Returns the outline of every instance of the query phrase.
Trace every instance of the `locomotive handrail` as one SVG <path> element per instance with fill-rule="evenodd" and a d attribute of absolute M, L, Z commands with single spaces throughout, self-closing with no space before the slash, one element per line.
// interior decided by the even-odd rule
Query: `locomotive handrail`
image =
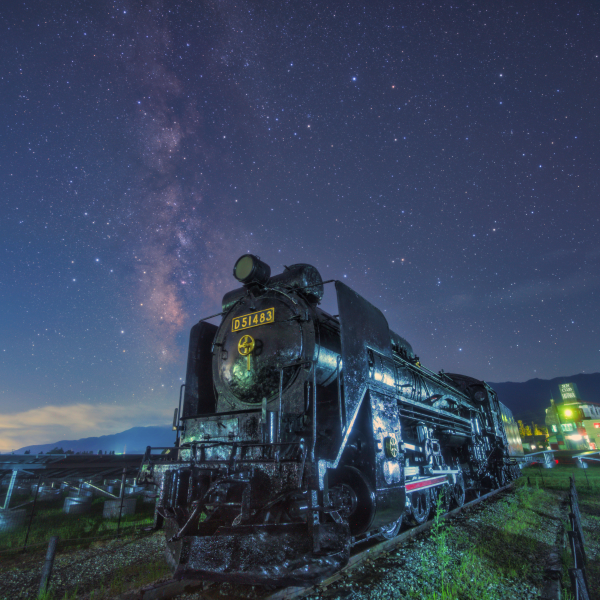
<path fill-rule="evenodd" d="M 345 432 L 346 426 L 345 420 L 346 422 L 345 407 L 342 403 L 341 391 L 340 378 L 340 372 L 341 374 L 340 365 L 342 358 L 339 354 L 336 361 L 336 376 L 337 384 L 338 402 L 340 421 L 341 430 L 342 436 Z"/>
<path fill-rule="evenodd" d="M 314 363 L 314 359 L 301 359 L 303 360 L 293 361 L 295 362 L 285 364 L 280 367 L 280 371 L 286 368 L 292 367 L 295 366 L 300 366 L 306 364 L 310 364 Z"/>
<path fill-rule="evenodd" d="M 313 383 L 312 420 L 312 434 L 311 457 L 311 461 L 314 461 L 316 441 L 316 362 L 312 359 L 302 359 L 304 360 L 295 361 L 281 366 L 280 369 L 279 394 L 279 401 L 277 437 L 277 441 L 281 446 L 281 432 L 282 410 L 283 382 L 283 371 L 288 368 L 309 364 L 313 370 Z M 308 396 L 310 400 L 310 389 L 309 387 Z"/>
<path fill-rule="evenodd" d="M 190 442 L 179 447 L 179 450 L 192 450 L 193 460 L 196 460 L 197 448 L 199 445 L 203 457 L 205 450 L 226 446 L 231 446 L 231 452 L 228 459 L 206 459 L 201 458 L 199 462 L 207 462 L 223 464 L 230 463 L 237 460 L 241 463 L 251 463 L 256 462 L 254 458 L 243 458 L 243 454 L 242 450 L 252 447 L 257 448 L 277 447 L 277 452 L 273 453 L 273 457 L 269 459 L 263 456 L 260 461 L 272 461 L 276 463 L 283 462 L 294 462 L 304 464 L 306 457 L 306 451 L 304 451 L 300 457 L 281 459 L 279 455 L 279 448 L 283 446 L 290 447 L 298 447 L 300 450 L 305 449 L 305 442 L 303 438 L 299 441 L 283 442 L 241 442 L 220 440 L 210 441 L 211 440 Z M 240 451 L 240 458 L 236 459 L 238 448 Z"/>
<path fill-rule="evenodd" d="M 416 376 L 422 376 L 425 374 L 439 385 L 464 402 L 466 401 L 466 407 L 471 407 L 468 396 L 463 392 L 455 388 L 452 384 L 448 382 L 449 378 L 445 372 L 443 377 L 427 368 L 422 365 L 417 366 L 409 361 L 402 357 L 399 357 L 405 367 Z M 408 387 L 415 387 L 413 386 L 408 384 Z M 403 385 L 402 387 L 407 387 Z"/>
<path fill-rule="evenodd" d="M 203 318 L 198 321 L 198 323 L 200 323 L 216 317 L 224 315 L 227 312 L 225 311 L 223 312 L 217 313 L 213 315 L 206 317 Z"/>
<path fill-rule="evenodd" d="M 450 412 L 440 408 L 435 408 L 435 407 L 426 405 L 416 400 L 400 396 L 397 400 L 399 404 L 411 405 L 420 409 L 440 415 L 442 415 L 455 421 L 462 422 L 469 425 L 469 431 L 471 428 L 471 420 L 461 416 Z"/>
<path fill-rule="evenodd" d="M 187 450 L 199 445 L 210 448 L 221 446 L 237 445 L 238 448 L 244 447 L 279 446 L 291 446 L 295 445 L 299 446 L 304 442 L 272 442 L 274 443 L 266 442 L 242 442 L 219 440 L 215 441 L 208 440 L 204 441 L 189 442 L 179 447 L 179 449 Z"/>
<path fill-rule="evenodd" d="M 187 386 L 185 383 L 180 386 L 179 400 L 179 404 L 176 422 L 175 421 L 176 431 L 176 436 L 175 445 L 179 444 L 181 426 L 178 424 L 181 420 L 181 409 L 183 389 Z"/>
<path fill-rule="evenodd" d="M 332 279 L 330 280 L 322 281 L 322 282 L 300 287 L 293 288 L 292 287 L 290 291 L 299 291 L 315 287 L 319 287 L 318 286 L 336 282 L 338 280 Z"/>

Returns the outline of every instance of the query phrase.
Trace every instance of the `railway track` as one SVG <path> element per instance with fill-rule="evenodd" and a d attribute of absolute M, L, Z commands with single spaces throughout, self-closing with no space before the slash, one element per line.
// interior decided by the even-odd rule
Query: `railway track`
<path fill-rule="evenodd" d="M 332 584 L 349 575 L 352 571 L 366 562 L 388 553 L 405 543 L 410 539 L 431 528 L 433 524 L 433 518 L 421 525 L 408 529 L 392 539 L 379 542 L 366 542 L 359 544 L 354 548 L 348 564 L 334 575 L 313 586 L 307 587 L 287 587 L 259 594 L 255 590 L 251 597 L 255 600 L 297 600 L 320 592 Z M 215 600 L 224 598 L 219 589 L 220 585 L 216 583 L 196 581 L 176 581 L 172 580 L 155 586 L 149 586 L 143 589 L 136 600 L 165 600 L 185 594 L 194 593 L 197 600 Z M 507 491 L 512 487 L 512 483 L 479 497 L 443 515 L 444 520 L 450 519 L 492 497 Z M 238 594 L 237 598 L 243 597 Z"/>

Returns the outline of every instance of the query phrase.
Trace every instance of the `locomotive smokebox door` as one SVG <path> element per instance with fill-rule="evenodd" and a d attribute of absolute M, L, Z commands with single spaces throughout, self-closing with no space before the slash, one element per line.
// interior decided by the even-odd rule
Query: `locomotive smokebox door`
<path fill-rule="evenodd" d="M 360 441 L 366 444 L 367 459 L 371 467 L 365 470 L 375 491 L 375 512 L 368 529 L 386 526 L 400 518 L 404 509 L 405 501 L 403 457 L 397 449 L 402 441 L 401 428 L 395 396 L 395 370 L 392 356 L 390 331 L 387 321 L 382 313 L 365 299 L 341 282 L 337 281 L 336 286 L 341 335 L 345 415 L 347 429 L 356 428 L 361 420 L 356 418 L 360 412 L 367 417 L 367 430 L 362 433 L 370 439 Z M 351 439 L 354 432 L 350 432 L 347 439 Z"/>
<path fill-rule="evenodd" d="M 298 376 L 303 366 L 296 365 L 304 356 L 313 357 L 315 342 L 312 320 L 306 319 L 295 298 L 270 288 L 257 297 L 248 295 L 240 298 L 227 313 L 215 338 L 215 353 L 213 363 L 213 377 L 218 398 L 216 412 L 231 410 L 246 410 L 260 406 L 264 397 L 271 405 L 269 410 L 277 410 L 280 385 L 285 396 L 286 413 L 301 413 L 304 407 L 304 379 Z M 285 365 L 296 364 L 292 367 L 281 369 Z"/>

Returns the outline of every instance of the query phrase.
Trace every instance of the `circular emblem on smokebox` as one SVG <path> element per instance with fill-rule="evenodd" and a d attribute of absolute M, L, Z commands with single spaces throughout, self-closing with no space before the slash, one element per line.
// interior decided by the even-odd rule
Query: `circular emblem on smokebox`
<path fill-rule="evenodd" d="M 255 346 L 255 342 L 253 338 L 249 335 L 245 335 L 240 338 L 238 345 L 238 349 L 239 353 L 243 356 L 247 356 L 254 350 Z"/>

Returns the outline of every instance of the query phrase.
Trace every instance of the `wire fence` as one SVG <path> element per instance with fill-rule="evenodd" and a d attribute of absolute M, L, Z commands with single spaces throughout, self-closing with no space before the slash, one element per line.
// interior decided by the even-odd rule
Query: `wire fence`
<path fill-rule="evenodd" d="M 527 479 L 529 485 L 540 486 L 550 490 L 567 491 L 570 489 L 570 482 L 571 478 L 585 493 L 596 492 L 600 492 L 600 468 L 581 468 L 576 465 L 553 465 L 549 468 L 539 464 L 527 466 L 522 475 Z"/>
<path fill-rule="evenodd" d="M 579 508 L 579 501 L 575 484 L 574 478 L 570 478 L 570 492 L 569 496 L 571 512 L 569 514 L 571 529 L 568 533 L 569 540 L 575 566 L 568 569 L 571 582 L 573 595 L 575 600 L 590 600 L 588 581 L 586 573 L 587 556 L 585 550 L 585 542 L 581 516 Z"/>
<path fill-rule="evenodd" d="M 33 500 L 21 497 L 25 502 L 18 503 L 14 508 L 0 511 L 0 558 L 24 552 L 35 552 L 47 545 L 50 537 L 56 535 L 60 537 L 60 546 L 86 546 L 95 542 L 106 541 L 124 536 L 140 536 L 153 525 L 154 507 L 153 499 L 141 494 L 111 500 L 103 497 L 81 496 L 71 496 L 65 491 L 55 490 L 59 493 L 41 499 L 35 493 Z"/>

